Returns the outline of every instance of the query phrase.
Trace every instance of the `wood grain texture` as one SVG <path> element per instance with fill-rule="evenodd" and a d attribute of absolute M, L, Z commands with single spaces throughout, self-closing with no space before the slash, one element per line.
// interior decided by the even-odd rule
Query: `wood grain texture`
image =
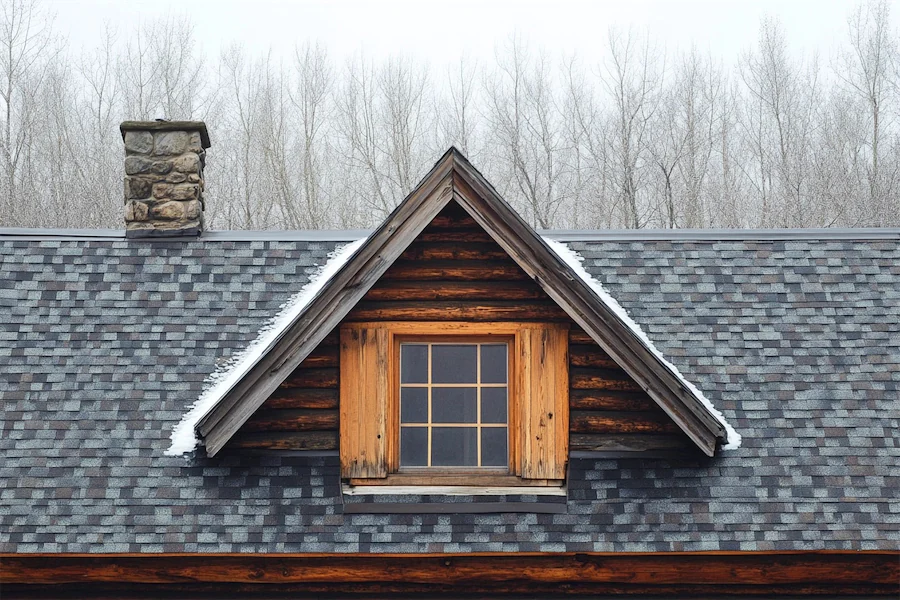
<path fill-rule="evenodd" d="M 519 395 L 521 476 L 528 479 L 564 479 L 568 457 L 568 413 L 569 409 L 568 394 L 569 387 L 567 345 L 568 334 L 566 328 L 549 325 L 543 327 L 522 329 L 516 339 L 516 355 L 518 376 L 516 388 Z"/>
<path fill-rule="evenodd" d="M 421 302 L 360 302 L 347 317 L 347 321 L 395 321 L 399 320 L 422 321 L 532 321 L 536 320 L 559 321 L 568 321 L 568 317 L 553 301 L 443 301 Z"/>
<path fill-rule="evenodd" d="M 283 389 L 288 388 L 337 388 L 339 384 L 339 368 L 308 368 L 300 369 L 298 368 L 278 386 Z"/>
<path fill-rule="evenodd" d="M 650 397 L 641 392 L 632 392 L 611 390 L 574 389 L 570 391 L 570 409 L 588 411 L 643 411 L 664 414 Z"/>
<path fill-rule="evenodd" d="M 338 449 L 338 430 L 330 431 L 278 432 L 268 432 L 254 433 L 240 431 L 229 443 L 229 448 L 261 450 L 286 451 L 332 451 Z"/>
<path fill-rule="evenodd" d="M 623 370 L 620 365 L 605 352 L 595 343 L 585 344 L 576 344 L 572 343 L 570 338 L 570 364 L 575 367 L 580 367 L 599 368 L 613 370 Z"/>
<path fill-rule="evenodd" d="M 570 451 L 599 453 L 610 452 L 651 452 L 663 450 L 680 452 L 697 451 L 690 441 L 682 434 L 674 435 L 644 434 L 638 433 L 618 434 L 570 433 Z"/>
<path fill-rule="evenodd" d="M 241 430 L 250 432 L 269 431 L 301 431 L 334 430 L 338 428 L 339 415 L 337 410 L 331 409 L 326 410 L 310 409 L 266 409 L 255 413 L 253 417 L 245 423 Z"/>
<path fill-rule="evenodd" d="M 449 261 L 408 261 L 398 260 L 387 270 L 382 279 L 386 281 L 400 280 L 435 281 L 453 280 L 458 281 L 489 281 L 504 280 L 511 281 L 527 279 L 521 269 L 511 261 Z"/>
<path fill-rule="evenodd" d="M 389 363 L 390 341 L 389 331 L 384 328 L 341 328 L 340 407 L 340 457 L 342 478 L 364 478 L 385 477 L 387 473 L 387 424 L 389 417 L 388 397 L 389 393 Z"/>
<path fill-rule="evenodd" d="M 677 433 L 679 429 L 668 416 L 661 412 L 618 412 L 606 411 L 602 412 L 588 411 L 572 411 L 570 418 L 570 432 L 575 433 Z"/>
<path fill-rule="evenodd" d="M 252 594 L 333 595 L 353 593 L 439 595 L 508 595 L 547 596 L 649 595 L 654 597 L 793 596 L 880 596 L 896 598 L 900 590 L 900 554 L 896 551 L 823 551 L 789 552 L 757 552 L 489 554 L 400 554 L 378 555 L 350 554 L 143 554 L 0 554 L 0 577 L 4 585 L 4 598 L 134 596 L 140 592 L 169 597 L 195 597 L 201 593 L 248 597 Z"/>
<path fill-rule="evenodd" d="M 405 281 L 388 282 L 382 280 L 366 294 L 365 301 L 413 301 L 436 300 L 514 300 L 531 299 L 548 300 L 546 294 L 531 282 L 480 281 L 476 282 L 441 281 L 438 286 L 433 282 Z"/>
<path fill-rule="evenodd" d="M 339 405 L 339 393 L 337 387 L 333 388 L 316 389 L 302 388 L 293 388 L 278 390 L 265 402 L 261 410 L 276 409 L 337 409 Z"/>
<path fill-rule="evenodd" d="M 401 255 L 400 260 L 408 261 L 423 260 L 454 260 L 497 261 L 511 262 L 509 256 L 494 242 L 469 243 L 449 242 L 435 242 L 429 243 L 416 241 L 407 248 Z M 435 220 L 442 218 L 440 214 Z M 422 233 L 428 233 L 428 229 Z M 429 227 L 433 226 L 434 222 Z"/>

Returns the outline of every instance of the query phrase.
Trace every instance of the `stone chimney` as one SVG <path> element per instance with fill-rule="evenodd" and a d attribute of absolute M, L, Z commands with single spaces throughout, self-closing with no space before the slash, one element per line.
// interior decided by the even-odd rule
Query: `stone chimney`
<path fill-rule="evenodd" d="M 205 163 L 205 149 L 211 146 L 205 123 L 193 121 L 155 121 L 149 122 L 127 121 L 120 125 L 125 147 L 125 179 L 124 183 L 126 238 L 196 236 L 203 232 L 204 190 L 203 170 Z"/>

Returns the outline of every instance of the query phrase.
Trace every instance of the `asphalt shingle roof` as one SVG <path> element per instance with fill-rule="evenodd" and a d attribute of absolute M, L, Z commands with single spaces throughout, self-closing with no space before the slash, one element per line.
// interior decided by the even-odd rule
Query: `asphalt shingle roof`
<path fill-rule="evenodd" d="M 343 514 L 337 458 L 270 455 L 164 457 L 170 433 L 218 363 L 242 348 L 339 243 L 332 241 L 222 239 L 158 242 L 81 238 L 0 239 L 0 552 L 245 552 L 638 551 L 899 548 L 900 542 L 900 243 L 897 239 L 699 240 L 612 240 L 569 243 L 586 258 L 585 265 L 629 312 L 669 360 L 706 394 L 743 436 L 743 447 L 711 459 L 572 459 L 565 514 Z"/>

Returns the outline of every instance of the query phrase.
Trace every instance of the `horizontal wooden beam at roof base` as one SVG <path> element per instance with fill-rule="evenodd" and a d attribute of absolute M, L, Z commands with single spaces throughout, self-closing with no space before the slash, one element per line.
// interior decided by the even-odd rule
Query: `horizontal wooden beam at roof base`
<path fill-rule="evenodd" d="M 506 319 L 527 320 L 522 311 L 531 306 L 542 321 L 555 309 L 562 318 L 574 320 L 604 351 L 631 376 L 702 451 L 711 457 L 725 436 L 724 427 L 684 383 L 638 337 L 612 309 L 599 301 L 587 284 L 521 219 L 458 151 L 450 148 L 423 180 L 343 266 L 265 354 L 200 421 L 197 428 L 210 456 L 216 454 L 277 388 L 315 348 L 354 309 L 359 320 L 429 318 L 446 319 L 472 320 L 491 318 L 494 322 Z M 451 268 L 456 282 L 470 276 L 474 284 L 483 285 L 487 268 L 489 282 L 535 281 L 555 305 L 542 303 L 544 298 L 512 300 L 516 308 L 491 301 L 448 300 L 440 315 L 422 315 L 425 306 L 387 301 L 368 301 L 356 306 L 376 283 L 422 283 L 433 276 L 437 285 Z M 452 250 L 435 244 L 461 240 L 482 244 L 498 244 L 508 254 L 507 260 L 481 261 L 474 269 L 453 258 L 432 259 L 425 264 L 401 258 L 407 252 L 425 252 L 427 247 L 452 258 Z M 441 211 L 454 201 L 482 231 L 461 229 L 452 217 L 443 223 Z"/>
<path fill-rule="evenodd" d="M 900 554 L 896 551 L 778 551 L 770 552 L 745 552 L 501 554 L 497 553 L 445 554 L 268 554 L 0 554 L 0 574 L 4 599 L 54 597 L 169 597 L 225 594 L 229 597 L 270 597 L 280 594 L 302 595 L 405 594 L 450 595 L 473 594 L 546 596 L 649 595 L 661 597 L 702 597 L 791 595 L 804 597 L 873 596 L 895 597 L 900 591 Z"/>

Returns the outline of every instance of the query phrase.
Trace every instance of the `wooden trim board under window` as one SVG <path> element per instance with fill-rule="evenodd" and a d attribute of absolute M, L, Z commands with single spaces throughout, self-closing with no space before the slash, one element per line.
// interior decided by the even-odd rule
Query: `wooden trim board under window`
<path fill-rule="evenodd" d="M 557 485 L 564 479 L 568 450 L 568 325 L 563 323 L 503 322 L 404 322 L 347 323 L 341 329 L 340 449 L 342 477 L 357 485 L 435 485 L 438 480 L 479 485 L 483 481 L 507 485 Z M 509 471 L 501 473 L 432 468 L 426 472 L 399 473 L 399 343 L 406 340 L 475 342 L 508 341 L 509 445 Z M 373 368 L 384 369 L 380 374 L 369 373 Z"/>

